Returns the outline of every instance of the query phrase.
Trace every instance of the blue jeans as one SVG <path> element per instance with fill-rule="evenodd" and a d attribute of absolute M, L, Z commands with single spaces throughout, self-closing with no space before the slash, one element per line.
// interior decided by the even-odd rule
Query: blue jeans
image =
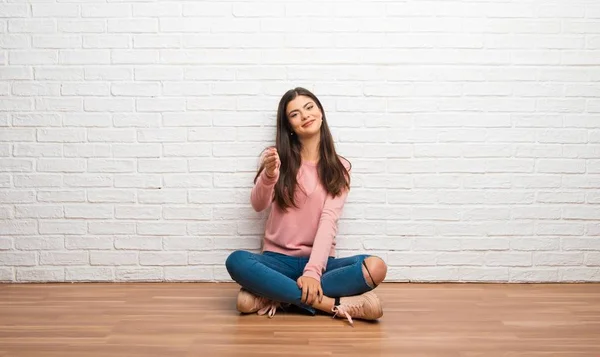
<path fill-rule="evenodd" d="M 260 254 L 239 250 L 230 254 L 226 261 L 226 267 L 232 279 L 251 293 L 279 302 L 292 304 L 300 307 L 315 315 L 316 309 L 301 302 L 302 291 L 297 285 L 297 280 L 302 274 L 305 266 L 308 262 L 309 257 L 295 257 L 267 251 Z M 329 257 L 325 273 L 321 276 L 321 285 L 324 295 L 332 298 L 362 294 L 374 288 L 367 283 L 362 270 L 363 261 L 370 255 L 357 255 L 352 257 L 340 258 Z"/>

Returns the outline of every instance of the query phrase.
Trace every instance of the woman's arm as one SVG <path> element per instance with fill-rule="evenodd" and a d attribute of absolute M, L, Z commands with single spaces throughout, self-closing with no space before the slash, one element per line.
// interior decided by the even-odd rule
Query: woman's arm
<path fill-rule="evenodd" d="M 260 212 L 267 208 L 273 199 L 274 193 L 274 187 L 278 180 L 280 173 L 280 161 L 279 156 L 275 147 L 270 147 L 265 150 L 261 156 L 261 166 L 258 174 L 256 177 L 255 184 L 251 192 L 251 203 L 256 212 Z"/>
<path fill-rule="evenodd" d="M 320 281 L 322 275 L 325 270 L 332 245 L 333 240 L 337 233 L 338 221 L 342 213 L 344 204 L 348 195 L 348 190 L 344 190 L 339 196 L 333 198 L 330 194 L 326 199 L 313 245 L 311 254 L 308 262 L 304 269 L 303 276 L 308 276 Z"/>
<path fill-rule="evenodd" d="M 255 184 L 251 191 L 251 202 L 252 206 L 256 212 L 261 212 L 269 206 L 273 199 L 274 187 L 279 177 L 279 172 L 277 171 L 275 177 L 269 177 L 266 173 L 267 170 L 263 170 L 259 175 Z"/>

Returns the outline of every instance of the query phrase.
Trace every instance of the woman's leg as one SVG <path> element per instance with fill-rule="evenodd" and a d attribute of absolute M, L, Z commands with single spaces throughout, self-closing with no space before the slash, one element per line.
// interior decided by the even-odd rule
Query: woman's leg
<path fill-rule="evenodd" d="M 351 257 L 341 258 L 330 258 L 327 265 L 326 271 L 322 277 L 322 287 L 325 296 L 333 297 L 337 297 L 358 295 L 374 289 L 384 280 L 387 272 L 387 266 L 381 258 L 369 255 L 356 255 Z"/>
<path fill-rule="evenodd" d="M 372 290 L 380 284 L 384 279 L 387 271 L 387 267 L 384 261 L 379 257 L 368 255 L 357 255 L 344 258 L 330 258 L 328 262 L 326 270 L 321 279 L 321 284 L 324 296 L 321 302 L 314 302 L 313 307 L 324 312 L 334 314 L 333 308 L 340 303 L 340 297 L 357 296 Z"/>
<path fill-rule="evenodd" d="M 333 258 L 329 259 L 326 271 L 321 280 L 321 284 L 324 294 L 322 301 L 314 303 L 313 307 L 336 316 L 348 318 L 349 323 L 353 324 L 352 318 L 357 318 L 369 320 L 376 320 L 383 315 L 381 304 L 377 296 L 371 291 L 384 280 L 387 271 L 387 267 L 382 259 L 374 256 L 364 255 L 337 259 Z"/>
<path fill-rule="evenodd" d="M 313 314 L 316 311 L 311 307 L 301 303 L 301 291 L 297 285 L 296 280 L 302 273 L 297 258 L 287 256 L 280 254 L 267 252 L 263 254 L 258 254 L 240 250 L 230 254 L 226 261 L 226 267 L 232 279 L 242 286 L 245 289 L 259 296 L 283 303 L 290 303 L 305 309 Z"/>

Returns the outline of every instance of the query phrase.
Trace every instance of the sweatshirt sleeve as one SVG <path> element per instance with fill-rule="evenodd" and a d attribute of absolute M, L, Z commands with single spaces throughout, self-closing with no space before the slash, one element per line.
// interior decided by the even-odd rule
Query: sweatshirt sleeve
<path fill-rule="evenodd" d="M 342 194 L 336 197 L 328 196 L 324 205 L 312 250 L 309 260 L 303 272 L 303 276 L 308 276 L 320 281 L 322 275 L 325 270 L 333 242 L 333 240 L 337 233 L 338 221 L 342 213 L 344 204 L 348 195 L 348 190 L 344 190 Z"/>
<path fill-rule="evenodd" d="M 256 182 L 254 186 L 251 191 L 251 204 L 255 211 L 260 212 L 267 208 L 272 201 L 274 192 L 274 187 L 278 180 L 280 174 L 278 174 L 273 178 L 269 178 L 266 174 L 266 170 L 263 170 L 258 177 Z"/>

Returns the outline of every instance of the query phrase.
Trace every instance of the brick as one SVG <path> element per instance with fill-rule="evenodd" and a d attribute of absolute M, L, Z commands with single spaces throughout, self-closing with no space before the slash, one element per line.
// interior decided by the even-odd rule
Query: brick
<path fill-rule="evenodd" d="M 105 83 L 78 83 L 76 84 L 63 84 L 61 88 L 61 94 L 65 96 L 105 96 L 109 94 L 109 85 Z"/>
<path fill-rule="evenodd" d="M 9 65 L 51 65 L 59 63 L 59 53 L 55 50 L 32 50 L 24 51 L 14 50 L 9 53 Z"/>
<path fill-rule="evenodd" d="M 205 267 L 192 266 L 188 267 L 166 267 L 164 272 L 166 281 L 177 281 L 181 282 L 186 281 L 211 281 L 213 278 L 213 271 L 212 267 Z"/>
<path fill-rule="evenodd" d="M 104 267 L 65 267 L 66 277 L 66 281 L 94 282 L 98 282 L 100 281 L 105 282 L 114 281 L 114 277 L 115 275 L 112 268 Z"/>
<path fill-rule="evenodd" d="M 84 20 L 78 19 L 59 19 L 56 26 L 59 32 L 70 33 L 101 33 L 106 31 L 106 22 L 102 19 L 95 20 L 85 19 Z"/>
<path fill-rule="evenodd" d="M 182 204 L 187 202 L 187 192 L 184 190 L 169 189 L 167 190 L 150 190 L 140 191 L 138 195 L 138 202 L 148 204 L 160 204 L 171 203 Z"/>
<path fill-rule="evenodd" d="M 246 173 L 242 174 L 236 173 L 232 174 L 226 173 L 223 174 L 219 173 L 214 173 L 214 187 L 225 188 L 230 187 L 243 188 L 247 188 L 251 189 L 254 183 L 252 182 L 254 175 L 250 173 Z"/>
<path fill-rule="evenodd" d="M 69 128 L 71 129 L 57 128 L 51 129 L 39 129 L 37 133 L 38 141 L 43 142 L 54 142 L 67 143 L 84 142 L 86 137 L 85 129 Z"/>
<path fill-rule="evenodd" d="M 130 252 L 120 251 L 116 252 L 104 251 L 91 251 L 90 254 L 90 265 L 97 265 L 108 266 L 113 265 L 117 266 L 128 265 L 138 265 L 138 252 Z"/>
<path fill-rule="evenodd" d="M 181 17 L 183 4 L 159 3 L 140 3 L 138 4 L 133 4 L 133 17 Z"/>
<path fill-rule="evenodd" d="M 0 79 L 5 80 L 13 79 L 14 80 L 25 80 L 34 78 L 33 74 L 33 70 L 30 68 L 8 67 L 10 68 L 0 68 Z"/>
<path fill-rule="evenodd" d="M 44 67 L 44 68 L 35 69 L 34 76 L 36 80 L 60 80 L 75 81 L 79 81 L 84 79 L 84 73 L 82 67 L 81 69 L 76 67 L 69 68 L 51 67 Z"/>
<path fill-rule="evenodd" d="M 186 144 L 163 144 L 163 155 L 166 157 L 192 157 L 189 160 L 190 171 L 203 171 L 202 167 L 207 171 L 219 170 L 225 167 L 234 167 L 236 161 L 228 159 L 222 159 L 206 158 L 196 159 L 200 156 L 211 156 L 212 148 L 210 144 L 200 143 L 188 143 Z"/>
<path fill-rule="evenodd" d="M 564 282 L 596 282 L 600 281 L 600 268 L 596 267 L 568 267 L 563 268 L 559 268 L 559 281 Z"/>
<path fill-rule="evenodd" d="M 585 258 L 584 262 L 586 266 L 600 266 L 600 252 L 591 252 L 585 254 Z"/>
<path fill-rule="evenodd" d="M 513 219 L 560 219 L 561 215 L 561 211 L 560 208 L 554 208 L 542 206 L 535 206 L 531 207 L 514 207 L 512 215 Z"/>
<path fill-rule="evenodd" d="M 22 128 L 3 128 L 0 134 L 0 141 L 8 142 L 35 141 L 35 131 L 32 129 L 26 128 L 28 129 Z"/>
<path fill-rule="evenodd" d="M 503 251 L 509 249 L 509 240 L 505 238 L 500 238 L 494 237 L 493 239 L 487 238 L 467 238 L 461 239 L 460 245 L 462 250 L 471 251 Z"/>
<path fill-rule="evenodd" d="M 163 281 L 163 269 L 155 267 L 146 268 L 134 267 L 116 267 L 116 281 L 140 281 L 144 282 L 149 281 Z"/>
<path fill-rule="evenodd" d="M 83 144 L 64 144 L 63 146 L 64 156 L 72 158 L 72 157 L 79 158 L 94 158 L 111 157 L 111 151 L 110 145 L 106 144 L 101 144 L 85 143 Z M 90 167 L 88 162 L 88 171 Z"/>
<path fill-rule="evenodd" d="M 467 282 L 490 282 L 507 281 L 509 278 L 509 272 L 508 268 L 491 268 L 469 267 L 460 267 L 460 280 Z"/>
<path fill-rule="evenodd" d="M 90 234 L 103 235 L 128 234 L 135 234 L 135 223 L 125 222 L 121 222 L 105 221 L 103 222 L 91 222 L 87 225 L 89 226 L 88 231 Z"/>
<path fill-rule="evenodd" d="M 142 113 L 119 113 L 113 115 L 113 121 L 115 127 L 142 127 L 140 128 L 156 127 L 160 126 L 161 118 L 160 114 Z"/>
<path fill-rule="evenodd" d="M 15 190 L 11 191 L 0 191 L 0 204 L 19 203 L 31 203 L 35 202 L 35 192 L 27 190 Z"/>
<path fill-rule="evenodd" d="M 84 107 L 85 111 L 94 112 L 133 112 L 135 107 L 134 99 L 124 98 L 117 98 L 113 97 L 109 98 L 103 98 L 99 97 L 97 98 L 86 98 L 84 101 Z"/>
<path fill-rule="evenodd" d="M 154 236 L 141 236 L 137 236 L 123 237 L 116 237 L 115 240 L 114 245 L 116 249 L 124 249 L 144 251 L 149 250 L 162 250 L 162 238 Z"/>
<path fill-rule="evenodd" d="M 532 254 L 525 252 L 490 252 L 485 255 L 485 266 L 508 266 L 510 267 L 515 266 L 532 266 Z"/>
<path fill-rule="evenodd" d="M 78 64 L 83 65 L 100 64 L 105 65 L 111 63 L 111 53 L 106 49 L 90 50 L 92 49 L 86 49 L 82 50 L 64 50 L 60 52 L 59 57 L 59 63 L 65 65 L 76 65 Z"/>
<path fill-rule="evenodd" d="M 575 252 L 535 252 L 533 256 L 533 261 L 534 265 L 539 266 L 574 266 L 583 264 L 584 257 L 583 253 Z"/>
<path fill-rule="evenodd" d="M 188 254 L 184 252 L 141 252 L 139 257 L 140 261 L 140 265 L 166 266 L 183 265 L 188 265 Z"/>
<path fill-rule="evenodd" d="M 600 240 L 593 238 L 585 238 L 565 237 L 561 243 L 562 250 L 568 251 L 575 250 L 583 251 L 588 250 L 600 250 Z"/>
<path fill-rule="evenodd" d="M 112 80 L 114 81 L 129 80 L 133 79 L 133 69 L 129 68 L 125 68 L 117 66 L 112 66 L 108 67 L 104 66 L 98 67 L 90 66 L 86 66 L 84 75 L 86 80 Z"/>
<path fill-rule="evenodd" d="M 14 218 L 14 208 L 12 207 L 6 206 L 4 207 L 0 207 L 0 219 L 10 219 Z M 0 243 L 0 248 L 2 245 L 2 243 Z M 3 240 L 1 239 L 0 239 L 1 242 Z"/>
<path fill-rule="evenodd" d="M 134 129 L 100 129 L 92 128 L 87 130 L 88 138 L 88 142 L 103 142 L 134 143 L 136 139 L 136 133 Z"/>
<path fill-rule="evenodd" d="M 164 237 L 164 244 L 165 250 L 184 251 L 207 250 L 211 250 L 213 247 L 213 242 L 211 238 L 198 237 L 192 236 L 187 237 Z M 194 264 L 191 260 L 189 264 Z"/>
<path fill-rule="evenodd" d="M 84 190 L 38 190 L 37 198 L 39 202 L 84 202 L 85 200 L 86 194 Z"/>
<path fill-rule="evenodd" d="M 537 282 L 535 283 L 548 282 L 555 282 L 559 280 L 558 275 L 559 270 L 556 268 L 511 268 L 509 272 L 510 276 L 509 279 L 511 282 L 530 283 Z"/>
<path fill-rule="evenodd" d="M 77 235 L 87 234 L 87 226 L 85 221 L 77 220 L 45 220 L 39 222 L 39 234 L 54 234 Z"/>
<path fill-rule="evenodd" d="M 114 214 L 114 209 L 112 205 L 93 204 L 75 205 L 70 204 L 64 206 L 65 218 L 80 219 L 108 219 L 113 218 Z"/>
<path fill-rule="evenodd" d="M 536 235 L 545 235 L 568 236 L 579 236 L 584 234 L 584 225 L 580 223 L 576 222 L 563 223 L 553 222 L 538 222 L 536 228 Z"/>
<path fill-rule="evenodd" d="M 0 226 L 0 235 L 30 235 L 38 233 L 38 229 L 37 222 L 33 220 L 19 219 L 21 220 L 10 220 L 2 222 Z"/>
<path fill-rule="evenodd" d="M 109 173 L 123 173 L 134 172 L 135 168 L 133 160 L 119 159 L 90 159 L 88 162 L 88 172 Z"/>
<path fill-rule="evenodd" d="M 32 37 L 33 48 L 56 49 L 62 49 L 77 48 L 81 46 L 81 38 L 77 35 L 64 35 L 60 36 L 52 35 L 38 35 Z"/>
<path fill-rule="evenodd" d="M 139 49 L 132 50 L 124 49 L 115 49 L 111 51 L 111 63 L 118 64 L 154 64 L 159 62 L 159 53 L 157 50 Z"/>
<path fill-rule="evenodd" d="M 44 127 L 53 126 L 61 126 L 61 117 L 57 114 L 12 114 L 13 126 L 30 126 L 35 127 L 40 126 Z M 41 93 L 37 94 L 31 93 L 33 94 L 25 94 L 28 95 L 52 95 L 52 93 Z M 24 88 L 17 88 L 23 90 L 21 93 L 25 92 Z"/>
<path fill-rule="evenodd" d="M 260 249 L 261 244 L 258 236 L 249 238 L 242 238 L 237 236 L 234 238 L 220 237 L 214 240 L 214 249 L 231 250 L 241 249 L 248 250 L 256 250 Z"/>
<path fill-rule="evenodd" d="M 64 268 L 60 267 L 45 267 L 41 268 L 17 268 L 16 275 L 16 281 L 25 282 L 61 282 L 65 281 L 65 273 Z"/>
<path fill-rule="evenodd" d="M 171 159 L 138 159 L 138 172 L 143 173 L 178 173 L 187 172 L 187 160 L 183 159 L 169 158 Z M 178 175 L 171 175 L 171 177 L 175 177 Z M 180 177 L 184 178 L 184 176 L 180 176 Z M 188 183 L 191 181 L 187 181 Z"/>
<path fill-rule="evenodd" d="M 172 222 L 163 222 L 157 223 L 149 222 L 137 223 L 137 233 L 144 235 L 174 236 L 178 236 L 185 235 L 187 230 L 186 223 Z"/>
<path fill-rule="evenodd" d="M 137 97 L 144 97 L 146 96 L 151 97 L 159 95 L 160 91 L 160 84 L 156 83 L 134 83 L 116 83 L 112 84 L 111 89 L 111 94 L 116 96 Z M 151 116 L 143 114 L 136 114 L 139 116 L 151 117 Z M 134 117 L 133 113 L 130 117 Z"/>
<path fill-rule="evenodd" d="M 36 259 L 36 252 L 30 252 L 8 251 L 0 251 L 0 265 L 5 266 L 33 266 L 37 264 Z"/>
<path fill-rule="evenodd" d="M 124 174 L 115 175 L 114 182 L 116 188 L 148 188 L 157 189 L 162 187 L 161 178 L 159 175 L 138 175 L 140 174 L 132 175 Z"/>
<path fill-rule="evenodd" d="M 187 134 L 185 129 L 160 129 L 162 130 L 154 129 L 140 129 L 138 132 L 138 142 L 182 142 L 186 141 Z"/>
<path fill-rule="evenodd" d="M 161 216 L 161 211 L 162 211 L 160 206 L 151 206 L 134 205 L 130 206 L 115 206 L 115 217 L 118 219 L 125 219 L 146 220 L 150 220 L 159 219 Z"/>
<path fill-rule="evenodd" d="M 57 265 L 61 266 L 78 265 L 82 265 L 89 264 L 89 254 L 84 251 L 71 251 L 65 252 L 55 251 L 51 251 L 47 252 L 40 252 L 40 265 Z"/>
<path fill-rule="evenodd" d="M 436 255 L 428 253 L 408 252 L 394 252 L 388 254 L 388 258 L 387 263 L 391 266 L 434 266 L 436 265 Z"/>
<path fill-rule="evenodd" d="M 87 17 L 110 18 L 127 17 L 131 17 L 132 13 L 131 6 L 127 4 L 110 3 L 106 4 L 85 4 L 81 5 L 81 16 L 85 18 Z"/>
<path fill-rule="evenodd" d="M 405 268 L 401 268 L 405 270 L 400 276 L 397 272 L 392 271 L 392 274 L 394 274 L 401 279 L 407 279 L 411 281 L 420 282 L 429 282 L 454 281 L 460 280 L 462 278 L 459 274 L 460 270 L 456 267 L 410 267 L 407 272 Z"/>
<path fill-rule="evenodd" d="M 33 17 L 59 17 L 64 18 L 71 17 L 75 17 L 79 16 L 80 10 L 79 5 L 73 4 L 52 4 L 52 5 L 40 3 L 41 4 L 32 4 L 32 13 Z"/>
<path fill-rule="evenodd" d="M 586 171 L 586 164 L 584 160 L 577 160 L 573 159 L 565 160 L 557 160 L 545 159 L 543 160 L 539 160 L 536 165 L 536 171 L 542 173 L 564 173 L 566 174 L 583 173 Z"/>
<path fill-rule="evenodd" d="M 8 22 L 8 28 L 9 32 L 16 33 L 41 33 L 54 32 L 56 28 L 55 22 L 51 19 L 10 19 Z"/>
<path fill-rule="evenodd" d="M 190 206 L 164 206 L 163 209 L 163 217 L 168 220 L 209 220 L 212 216 L 212 212 L 213 208 L 209 206 L 202 206 L 198 207 Z"/>
<path fill-rule="evenodd" d="M 150 32 L 154 33 L 158 31 L 159 27 L 158 19 L 154 19 L 150 18 L 146 19 L 113 19 L 109 18 L 107 21 L 107 31 L 110 33 L 146 33 Z M 161 24 L 161 31 L 166 31 L 162 27 L 162 21 Z"/>
<path fill-rule="evenodd" d="M 15 242 L 15 248 L 19 250 L 60 250 L 64 248 L 64 237 L 48 236 L 42 236 L 38 237 L 32 236 L 24 236 L 16 239 Z"/>
<path fill-rule="evenodd" d="M 154 80 L 173 80 L 182 79 L 184 71 L 182 68 L 172 67 L 145 66 L 142 68 L 136 68 L 134 74 L 134 78 L 139 81 Z"/>
<path fill-rule="evenodd" d="M 70 236 L 65 238 L 65 245 L 66 249 L 71 250 L 94 250 L 98 249 L 103 250 L 111 249 L 113 246 L 113 237 L 103 237 L 101 236 L 97 237 L 86 235 L 85 236 L 79 237 Z"/>
<path fill-rule="evenodd" d="M 383 206 L 375 205 L 370 205 L 365 207 L 364 212 L 359 218 L 378 220 L 380 219 L 391 220 L 409 220 L 411 216 L 415 216 L 411 212 L 410 208 L 402 206 L 393 206 L 387 205 Z M 344 209 L 343 217 L 347 218 L 351 218 L 349 215 L 349 211 L 352 207 L 347 204 Z M 440 217 L 445 214 L 439 211 L 436 216 Z M 417 216 L 415 219 L 416 220 L 420 219 Z M 363 210 L 357 211 L 362 213 Z M 437 213 L 433 213 L 434 216 Z"/>
<path fill-rule="evenodd" d="M 0 98 L 0 112 L 8 111 L 6 112 L 15 111 L 29 111 L 33 109 L 32 101 L 27 98 L 11 98 L 11 100 L 5 99 Z"/>

